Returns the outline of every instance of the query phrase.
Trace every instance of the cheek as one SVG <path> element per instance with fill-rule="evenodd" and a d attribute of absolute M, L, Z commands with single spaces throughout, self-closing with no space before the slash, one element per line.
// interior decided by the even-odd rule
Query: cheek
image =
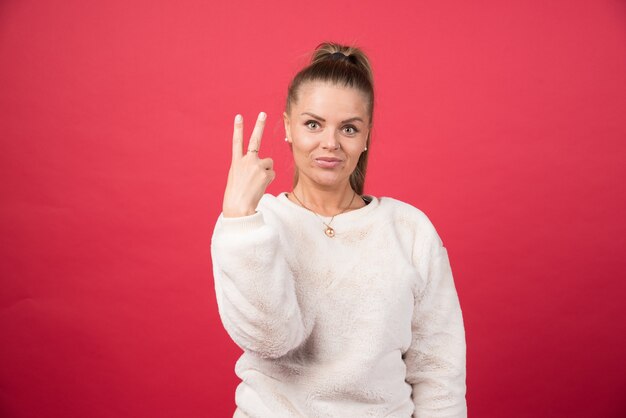
<path fill-rule="evenodd" d="M 293 149 L 299 152 L 307 152 L 313 150 L 317 147 L 317 142 L 311 134 L 307 132 L 297 132 L 293 139 Z"/>
<path fill-rule="evenodd" d="M 347 142 L 343 145 L 344 151 L 350 158 L 358 160 L 365 146 L 365 140 L 356 140 Z"/>
<path fill-rule="evenodd" d="M 302 161 L 307 159 L 311 151 L 310 147 L 308 146 L 308 142 L 302 139 L 303 138 L 294 137 L 292 142 L 291 149 L 294 160 L 298 161 Z"/>

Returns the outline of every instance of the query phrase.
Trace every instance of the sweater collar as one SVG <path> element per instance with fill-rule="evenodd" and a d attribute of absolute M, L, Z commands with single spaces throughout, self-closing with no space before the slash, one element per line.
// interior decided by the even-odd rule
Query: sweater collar
<path fill-rule="evenodd" d="M 364 194 L 363 197 L 370 202 L 366 205 L 360 208 L 349 211 L 336 215 L 333 220 L 332 225 L 334 226 L 362 218 L 378 207 L 380 201 L 376 196 Z M 313 212 L 291 201 L 287 196 L 287 192 L 281 192 L 277 197 L 278 200 L 294 210 L 301 211 L 301 213 L 307 213 L 313 216 L 316 216 Z M 320 215 L 318 216 L 328 221 L 332 218 Z"/>

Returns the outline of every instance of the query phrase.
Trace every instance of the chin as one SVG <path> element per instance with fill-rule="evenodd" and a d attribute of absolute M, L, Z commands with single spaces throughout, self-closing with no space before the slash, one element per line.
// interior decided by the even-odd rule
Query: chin
<path fill-rule="evenodd" d="M 319 186 L 331 188 L 344 184 L 349 180 L 349 175 L 346 175 L 347 166 L 345 165 L 340 168 L 334 169 L 332 170 L 320 168 L 314 165 L 316 163 L 310 163 L 305 165 L 305 168 L 299 168 L 300 176 L 305 176 L 313 183 L 318 184 Z"/>
<path fill-rule="evenodd" d="M 344 178 L 337 175 L 337 173 L 329 173 L 320 175 L 318 174 L 309 177 L 312 181 L 322 186 L 330 187 L 335 186 L 342 184 L 345 180 Z"/>

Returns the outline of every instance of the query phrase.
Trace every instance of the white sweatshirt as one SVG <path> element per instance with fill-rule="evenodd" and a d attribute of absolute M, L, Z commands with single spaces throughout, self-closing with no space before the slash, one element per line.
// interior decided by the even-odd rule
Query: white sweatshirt
<path fill-rule="evenodd" d="M 324 234 L 325 226 L 317 215 L 289 200 L 284 192 L 276 196 L 264 194 L 254 215 L 227 219 L 220 214 L 213 233 L 211 248 L 216 298 L 223 325 L 232 339 L 244 352 L 235 365 L 235 372 L 242 381 L 237 388 L 235 417 L 337 417 L 341 418 L 386 417 L 411 418 L 466 417 L 466 348 L 463 318 L 446 249 L 430 220 L 421 210 L 393 198 L 364 195 L 366 206 L 336 216 L 332 222 L 336 235 L 332 239 Z"/>

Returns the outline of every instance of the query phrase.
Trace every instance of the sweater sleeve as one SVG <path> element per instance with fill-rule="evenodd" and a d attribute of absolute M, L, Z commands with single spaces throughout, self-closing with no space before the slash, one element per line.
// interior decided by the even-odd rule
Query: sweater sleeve
<path fill-rule="evenodd" d="M 221 213 L 215 226 L 211 242 L 211 252 L 214 280 L 218 310 L 224 327 L 232 339 L 240 348 L 265 358 L 278 358 L 302 343 L 305 334 L 302 316 L 296 295 L 293 276 L 283 254 L 276 228 L 266 223 L 262 212 L 258 211 L 251 215 L 234 218 L 225 218 Z"/>
<path fill-rule="evenodd" d="M 413 388 L 412 397 L 415 407 L 413 418 L 467 418 L 466 391 L 466 346 L 464 324 L 459 300 L 455 286 L 447 251 L 440 238 L 435 231 L 433 238 L 427 242 L 417 263 L 419 272 L 425 280 L 421 290 L 416 297 L 412 321 L 412 342 L 404 357 L 407 368 L 407 381 Z"/>

